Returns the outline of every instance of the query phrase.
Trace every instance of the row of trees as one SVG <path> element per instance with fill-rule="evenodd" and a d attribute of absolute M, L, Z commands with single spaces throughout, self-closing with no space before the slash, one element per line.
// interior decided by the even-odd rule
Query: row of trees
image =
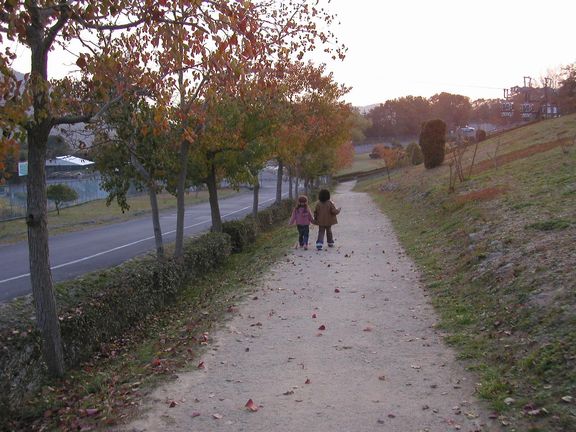
<path fill-rule="evenodd" d="M 337 148 L 346 141 L 349 108 L 338 100 L 347 90 L 333 81 L 323 68 L 302 61 L 306 53 L 320 49 L 342 59 L 345 50 L 329 30 L 334 18 L 314 0 L 250 0 L 239 2 L 224 0 L 107 0 L 5 1 L 0 8 L 0 42 L 21 43 L 30 49 L 31 72 L 22 80 L 10 68 L 15 55 L 9 47 L 0 54 L 0 93 L 2 100 L 0 161 L 17 151 L 19 143 L 26 139 L 28 150 L 27 217 L 30 271 L 38 327 L 42 335 L 44 356 L 50 372 L 61 376 L 64 370 L 60 333 L 49 263 L 45 171 L 48 137 L 56 127 L 87 123 L 97 138 L 93 151 L 113 198 L 127 207 L 125 191 L 132 180 L 148 189 L 153 207 L 159 187 L 166 187 L 177 196 L 176 256 L 182 255 L 184 223 L 184 194 L 190 184 L 205 183 L 209 188 L 214 229 L 221 229 L 215 184 L 224 176 L 234 182 L 251 181 L 257 186 L 256 173 L 270 157 L 278 161 L 280 178 L 285 166 L 298 177 L 310 178 L 333 170 L 344 158 Z M 49 79 L 49 62 L 56 46 L 76 51 L 78 74 L 57 81 Z M 155 224 L 158 256 L 164 254 L 157 220 Z"/>
<path fill-rule="evenodd" d="M 453 130 L 459 126 L 464 126 L 469 123 L 491 123 L 497 125 L 503 124 L 507 122 L 521 119 L 521 113 L 519 108 L 525 100 L 525 95 L 522 91 L 510 100 L 515 104 L 515 118 L 502 118 L 502 99 L 479 99 L 472 101 L 467 97 L 461 95 L 442 92 L 429 98 L 408 96 L 386 101 L 370 110 L 364 117 L 371 122 L 365 132 L 366 138 L 385 138 L 389 139 L 410 138 L 418 136 L 421 130 L 422 124 L 430 118 L 442 119 L 446 124 L 448 130 Z M 551 102 L 557 105 L 562 114 L 576 113 L 576 64 L 561 67 L 559 71 L 550 71 L 547 77 L 542 79 L 542 86 L 532 88 L 531 92 L 537 101 L 531 100 L 531 102 Z"/>
<path fill-rule="evenodd" d="M 388 101 L 375 107 L 365 115 L 371 122 L 365 133 L 367 138 L 401 138 L 418 136 L 424 121 L 431 118 L 440 118 L 453 127 L 466 124 L 469 120 L 472 109 L 472 105 L 467 97 L 443 92 L 429 98 L 410 96 L 403 97 Z"/>

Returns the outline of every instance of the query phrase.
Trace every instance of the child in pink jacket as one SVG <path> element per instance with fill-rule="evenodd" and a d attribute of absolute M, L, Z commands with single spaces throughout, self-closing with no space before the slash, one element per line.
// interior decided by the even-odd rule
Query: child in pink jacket
<path fill-rule="evenodd" d="M 308 205 L 308 200 L 306 196 L 300 196 L 297 201 L 296 207 L 293 210 L 289 224 L 291 225 L 296 224 L 299 236 L 298 239 L 298 244 L 306 250 L 308 249 L 309 227 L 313 220 L 313 215 Z"/>

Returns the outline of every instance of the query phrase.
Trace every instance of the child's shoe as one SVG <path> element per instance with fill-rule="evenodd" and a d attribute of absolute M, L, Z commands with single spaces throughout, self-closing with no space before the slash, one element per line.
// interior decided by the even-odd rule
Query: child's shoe
<path fill-rule="evenodd" d="M 304 250 L 308 250 L 308 244 L 304 244 L 303 246 Z"/>
<path fill-rule="evenodd" d="M 322 250 L 323 246 L 323 243 L 316 243 L 316 249 L 318 250 Z"/>
<path fill-rule="evenodd" d="M 334 247 L 334 243 L 328 243 L 328 247 Z"/>

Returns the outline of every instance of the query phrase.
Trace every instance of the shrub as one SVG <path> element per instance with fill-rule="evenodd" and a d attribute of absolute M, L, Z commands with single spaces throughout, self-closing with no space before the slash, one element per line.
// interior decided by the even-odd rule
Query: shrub
<path fill-rule="evenodd" d="M 483 141 L 487 139 L 487 135 L 486 131 L 482 129 L 478 129 L 476 132 L 476 136 L 475 137 L 477 142 L 479 142 Z"/>
<path fill-rule="evenodd" d="M 442 120 L 436 119 L 424 123 L 420 135 L 419 143 L 424 159 L 424 164 L 427 169 L 433 168 L 439 166 L 443 163 L 445 154 L 445 145 L 446 125 Z"/>
<path fill-rule="evenodd" d="M 418 165 L 422 163 L 424 159 L 423 160 L 423 155 L 419 145 L 415 142 L 411 142 L 407 147 L 406 150 L 409 160 L 412 165 Z"/>
<path fill-rule="evenodd" d="M 236 253 L 244 250 L 246 246 L 254 242 L 257 235 L 257 227 L 252 218 L 247 218 L 241 221 L 228 221 L 223 223 L 223 232 L 229 235 L 231 239 L 232 252 Z"/>
<path fill-rule="evenodd" d="M 386 146 L 382 144 L 378 144 L 373 147 L 371 154 L 370 152 L 370 158 L 375 159 L 382 159 L 384 156 L 386 150 Z"/>

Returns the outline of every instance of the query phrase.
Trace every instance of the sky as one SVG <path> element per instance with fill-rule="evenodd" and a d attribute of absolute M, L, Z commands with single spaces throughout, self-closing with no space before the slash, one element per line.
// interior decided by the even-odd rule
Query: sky
<path fill-rule="evenodd" d="M 344 99 L 356 106 L 365 106 L 408 95 L 429 97 L 443 91 L 465 95 L 473 100 L 479 98 L 502 98 L 504 89 L 523 84 L 525 75 L 539 81 L 551 69 L 576 62 L 574 23 L 576 15 L 576 0 L 537 1 L 533 0 L 332 0 L 327 7 L 338 15 L 341 24 L 332 28 L 349 50 L 344 63 L 329 62 L 328 67 L 334 74 L 336 81 L 354 87 Z"/>
<path fill-rule="evenodd" d="M 348 48 L 347 58 L 342 62 L 335 62 L 318 55 L 315 62 L 326 62 L 336 81 L 353 88 L 344 99 L 355 106 L 365 106 L 408 95 L 428 97 L 444 91 L 468 96 L 473 100 L 479 98 L 499 98 L 503 96 L 503 89 L 523 84 L 525 76 L 530 76 L 538 82 L 547 72 L 576 62 L 576 51 L 574 31 L 576 0 L 555 0 L 546 2 L 539 0 L 330 0 L 320 0 L 329 11 L 337 14 L 340 25 L 333 25 L 332 30 Z M 50 70 L 63 72 L 53 74 L 56 78 L 64 74 L 74 60 L 65 60 L 66 56 L 52 55 Z M 15 51 L 22 55 L 15 64 L 16 69 L 23 72 L 28 70 L 29 57 L 22 46 Z"/>

